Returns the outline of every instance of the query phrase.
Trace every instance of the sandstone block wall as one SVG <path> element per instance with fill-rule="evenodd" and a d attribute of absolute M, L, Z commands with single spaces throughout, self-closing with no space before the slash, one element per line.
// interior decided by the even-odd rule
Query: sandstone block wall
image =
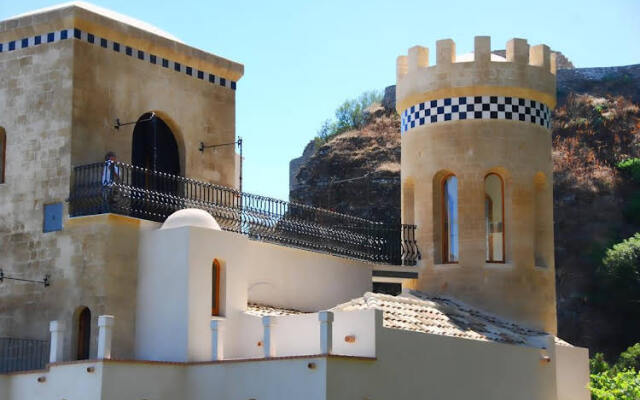
<path fill-rule="evenodd" d="M 0 43 L 18 43 L 14 49 L 5 46 L 0 54 L 0 125 L 7 133 L 5 183 L 0 184 L 0 266 L 7 276 L 39 280 L 49 273 L 52 286 L 6 280 L 0 284 L 0 336 L 47 339 L 49 320 L 61 320 L 66 326 L 64 359 L 73 359 L 76 347 L 78 310 L 82 307 L 90 308 L 92 337 L 95 342 L 98 314 L 115 315 L 113 358 L 133 357 L 139 231 L 156 228 L 157 224 L 109 214 L 78 218 L 68 218 L 68 204 L 73 166 L 101 161 L 108 150 L 116 151 L 121 161 L 130 162 L 133 125 L 114 130 L 114 120 L 135 121 L 145 112 L 155 111 L 171 128 L 178 143 L 182 175 L 228 186 L 236 185 L 236 155 L 231 146 L 201 153 L 197 150 L 201 141 L 207 144 L 226 143 L 235 141 L 235 91 L 229 83 L 222 85 L 221 76 L 235 83 L 243 74 L 242 65 L 79 7 L 72 5 L 58 9 L 0 22 Z M 125 45 L 153 53 L 160 58 L 217 74 L 215 83 L 156 65 L 125 54 Z M 62 231 L 43 233 L 44 204 L 64 203 Z M 87 40 L 87 32 L 122 44 L 120 53 Z M 74 38 L 74 27 L 85 33 L 81 39 Z M 55 32 L 55 42 L 46 42 L 48 32 Z M 92 341 L 90 357 L 96 357 L 96 344 Z M 66 39 L 61 40 L 63 30 L 67 31 Z M 26 37 L 29 47 L 21 45 Z"/>

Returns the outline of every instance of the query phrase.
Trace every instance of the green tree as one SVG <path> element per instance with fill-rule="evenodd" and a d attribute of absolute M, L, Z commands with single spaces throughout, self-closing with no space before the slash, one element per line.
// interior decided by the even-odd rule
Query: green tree
<path fill-rule="evenodd" d="M 607 250 L 601 266 L 598 271 L 601 279 L 602 290 L 607 293 L 609 306 L 613 307 L 618 311 L 625 313 L 627 318 L 632 318 L 637 315 L 640 308 L 640 232 L 636 234 Z"/>
<path fill-rule="evenodd" d="M 593 358 L 590 359 L 590 370 L 591 374 L 598 374 L 603 373 L 609 371 L 610 367 L 604 357 L 603 353 L 596 353 Z"/>
<path fill-rule="evenodd" d="M 363 128 L 368 121 L 368 116 L 366 110 L 375 103 L 381 102 L 383 95 L 381 91 L 369 91 L 360 95 L 358 98 L 347 100 L 338 107 L 335 112 L 335 120 L 328 119 L 323 122 L 321 127 L 318 131 L 316 139 L 316 145 L 320 145 L 328 141 L 335 136 L 346 131 Z"/>
<path fill-rule="evenodd" d="M 618 163 L 617 166 L 622 172 L 628 175 L 636 182 L 640 183 L 640 158 L 629 158 Z"/>
<path fill-rule="evenodd" d="M 640 373 L 633 370 L 628 370 L 616 373 L 605 372 L 591 375 L 591 381 L 590 388 L 593 400 L 636 400 L 640 399 Z"/>
<path fill-rule="evenodd" d="M 620 354 L 616 363 L 613 368 L 617 372 L 625 371 L 630 370 L 640 371 L 640 343 L 636 343 L 636 344 L 630 347 L 625 351 Z"/>

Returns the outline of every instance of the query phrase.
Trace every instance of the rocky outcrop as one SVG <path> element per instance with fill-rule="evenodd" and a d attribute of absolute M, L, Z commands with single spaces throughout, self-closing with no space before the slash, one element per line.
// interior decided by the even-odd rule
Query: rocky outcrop
<path fill-rule="evenodd" d="M 316 148 L 315 140 L 311 140 L 305 147 L 301 157 L 292 159 L 289 164 L 289 185 L 290 191 L 296 190 L 300 186 L 305 185 L 297 177 L 301 167 L 306 164 L 313 155 L 314 155 Z"/>
<path fill-rule="evenodd" d="M 340 134 L 318 148 L 312 156 L 300 167 L 296 176 L 296 186 L 291 187 L 289 200 L 379 221 L 398 223 L 400 219 L 399 211 L 400 197 L 400 126 L 399 117 L 395 114 L 381 113 L 379 109 L 373 115 L 373 119 L 361 130 L 351 131 Z"/>

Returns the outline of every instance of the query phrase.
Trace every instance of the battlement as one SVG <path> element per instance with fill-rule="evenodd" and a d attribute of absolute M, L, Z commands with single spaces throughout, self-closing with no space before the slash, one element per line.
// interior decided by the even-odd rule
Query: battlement
<path fill-rule="evenodd" d="M 399 113 L 420 101 L 435 99 L 452 95 L 465 96 L 490 95 L 516 96 L 538 100 L 551 108 L 555 107 L 556 55 L 551 52 L 548 46 L 543 44 L 530 46 L 526 39 L 513 38 L 506 43 L 506 58 L 491 53 L 490 36 L 476 36 L 474 40 L 474 53 L 457 55 L 455 42 L 450 39 L 437 40 L 436 47 L 435 65 L 429 65 L 429 48 L 421 46 L 410 47 L 407 55 L 402 55 L 397 58 L 397 84 L 396 88 L 397 108 Z"/>

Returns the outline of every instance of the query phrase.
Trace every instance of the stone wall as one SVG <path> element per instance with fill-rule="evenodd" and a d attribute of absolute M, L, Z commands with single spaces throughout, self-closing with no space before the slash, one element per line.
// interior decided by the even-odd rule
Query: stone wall
<path fill-rule="evenodd" d="M 235 140 L 235 83 L 242 75 L 243 66 L 96 13 L 75 4 L 54 10 L 0 22 L 0 43 L 18 43 L 13 51 L 6 46 L 0 54 L 0 127 L 6 130 L 6 179 L 0 188 L 0 266 L 8 277 L 40 280 L 49 273 L 51 286 L 7 280 L 0 284 L 0 336 L 44 339 L 48 337 L 48 321 L 59 320 L 66 326 L 64 359 L 73 359 L 75 354 L 77 317 L 81 307 L 89 307 L 92 316 L 91 331 L 97 333 L 97 315 L 113 314 L 117 321 L 114 330 L 114 358 L 129 358 L 133 355 L 139 231 L 154 228 L 157 224 L 136 219 L 106 214 L 90 217 L 68 218 L 68 200 L 73 166 L 101 161 L 108 150 L 116 151 L 121 161 L 130 162 L 133 126 L 113 129 L 115 117 L 124 122 L 137 120 L 144 113 L 154 111 L 170 126 L 178 143 L 182 175 L 226 186 L 236 186 L 236 156 L 232 146 L 198 152 L 199 144 L 229 143 Z M 154 53 L 160 60 L 164 58 L 216 74 L 216 83 L 157 65 L 125 53 L 126 46 Z M 51 203 L 63 203 L 62 231 L 43 233 L 43 206 Z M 102 45 L 99 38 L 118 41 L 122 47 L 121 53 Z M 54 33 L 55 41 L 46 42 L 49 31 Z M 92 341 L 90 357 L 95 357 L 96 347 Z M 235 82 L 222 85 L 221 76 Z M 95 35 L 94 44 L 88 40 L 88 32 Z M 76 39 L 75 27 L 84 33 Z"/>

